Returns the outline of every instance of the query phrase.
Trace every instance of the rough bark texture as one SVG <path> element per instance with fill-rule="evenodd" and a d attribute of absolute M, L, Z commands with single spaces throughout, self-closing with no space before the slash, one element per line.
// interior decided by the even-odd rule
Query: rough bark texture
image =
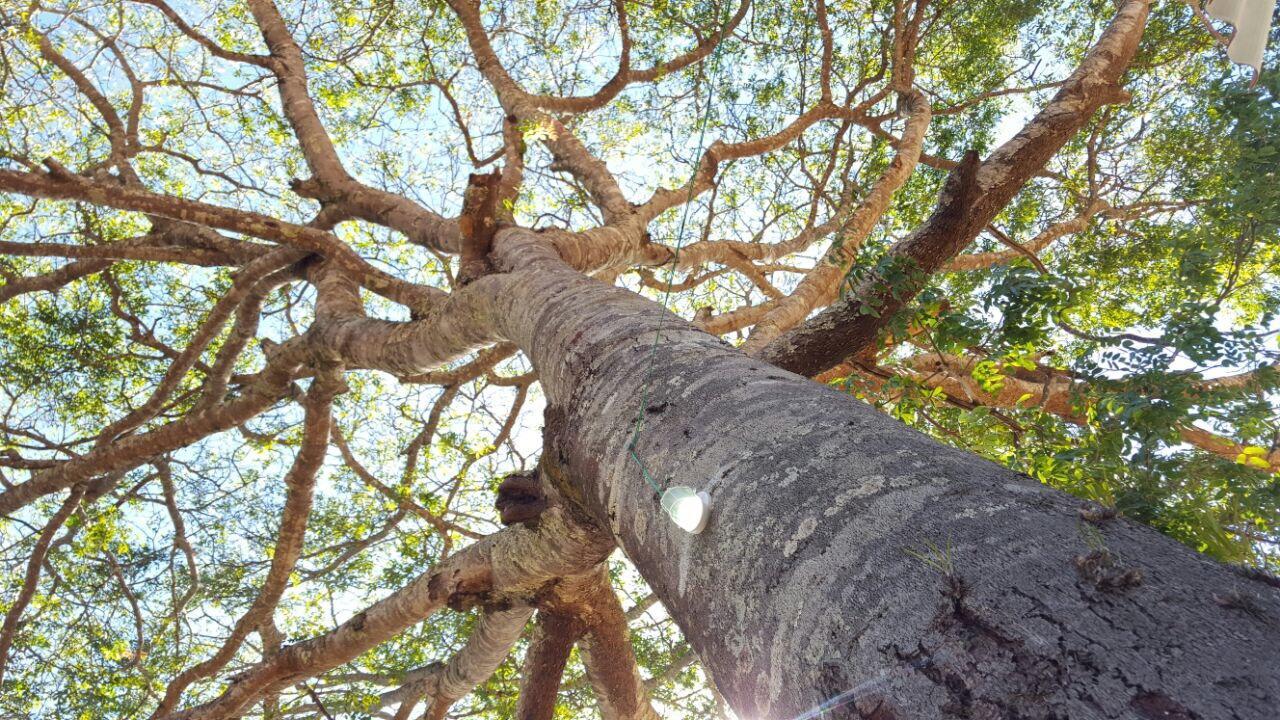
<path fill-rule="evenodd" d="M 551 260 L 525 283 L 511 284 L 507 316 L 512 338 L 530 351 L 551 400 L 549 453 L 570 470 L 581 503 L 610 528 L 677 622 L 731 704 L 745 718 L 789 718 L 837 701 L 829 717 L 1271 718 L 1280 699 L 1280 593 L 1123 518 L 1093 524 L 1080 515 L 1078 501 L 992 463 L 941 445 L 835 390 L 747 357 L 627 292 L 556 270 Z M 711 521 L 703 535 L 690 536 L 668 521 L 626 450 L 650 360 L 654 329 L 663 324 L 638 453 L 658 482 L 702 488 L 712 495 Z M 1222 603 L 1224 590 L 1248 600 Z"/>
<path fill-rule="evenodd" d="M 584 624 L 574 615 L 545 608 L 539 611 L 538 618 L 531 636 L 522 671 L 523 676 L 516 713 L 517 720 L 552 720 L 563 673 L 573 646 L 585 630 Z"/>
<path fill-rule="evenodd" d="M 658 716 L 652 708 L 634 656 L 628 630 L 628 618 L 608 583 L 607 573 L 601 573 L 603 577 L 597 593 L 592 597 L 593 614 L 588 632 L 579 642 L 578 646 L 587 677 L 596 695 L 599 709 L 603 720 L 658 720 Z"/>
<path fill-rule="evenodd" d="M 483 174 L 471 174 L 464 198 L 462 214 L 458 221 L 463 239 L 458 277 L 460 284 L 466 284 L 490 271 L 488 259 L 497 222 L 496 214 L 499 198 L 499 183 L 502 177 L 499 172 Z"/>
<path fill-rule="evenodd" d="M 469 693 L 490 677 L 510 652 L 513 645 L 517 642 L 533 612 L 530 607 L 516 607 L 511 609 L 487 612 L 483 615 L 461 651 L 456 654 L 436 673 L 421 682 L 421 688 L 430 698 L 428 709 L 423 717 L 432 720 L 443 718 L 452 704 Z"/>

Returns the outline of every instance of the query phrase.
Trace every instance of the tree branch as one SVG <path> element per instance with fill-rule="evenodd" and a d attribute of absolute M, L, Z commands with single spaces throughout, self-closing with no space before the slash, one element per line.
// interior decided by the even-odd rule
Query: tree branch
<path fill-rule="evenodd" d="M 537 529 L 514 525 L 474 543 L 324 635 L 296 643 L 248 668 L 214 700 L 171 716 L 176 720 L 218 720 L 234 716 L 267 692 L 343 664 L 447 606 L 462 607 L 483 602 L 525 602 L 550 580 L 580 573 L 599 564 L 613 549 L 611 538 L 554 507 L 540 517 Z"/>
<path fill-rule="evenodd" d="M 1049 104 L 1016 135 L 980 163 L 972 153 L 951 174 L 933 215 L 917 230 L 890 249 L 883 270 L 870 273 L 849 296 L 765 347 L 758 357 L 785 369 L 811 377 L 868 347 L 880 329 L 923 288 L 928 279 L 978 234 L 1102 105 L 1128 100 L 1118 84 L 1136 51 L 1149 11 L 1149 0 L 1126 0 L 1105 32 Z"/>

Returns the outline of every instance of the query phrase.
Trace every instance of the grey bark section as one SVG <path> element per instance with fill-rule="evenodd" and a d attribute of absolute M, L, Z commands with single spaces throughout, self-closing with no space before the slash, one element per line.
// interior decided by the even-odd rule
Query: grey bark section
<path fill-rule="evenodd" d="M 637 452 L 661 485 L 686 484 L 711 493 L 711 522 L 702 535 L 689 536 L 669 522 L 626 451 L 653 350 L 656 306 L 630 293 L 557 270 L 550 263 L 514 287 L 506 299 L 506 332 L 532 355 L 552 404 L 548 450 L 566 465 L 587 509 L 607 525 L 666 606 L 738 714 L 756 720 L 794 718 L 834 701 L 827 718 L 1275 718 L 1280 698 L 1280 591 L 1205 558 L 1152 530 L 1121 519 L 1084 519 L 1077 500 L 975 456 L 940 444 L 833 389 L 754 360 L 668 315 L 653 360 L 653 383 Z"/>
<path fill-rule="evenodd" d="M 448 702 L 464 697 L 492 675 L 510 653 L 513 646 L 518 640 L 533 612 L 532 607 L 517 607 L 509 609 L 485 612 L 479 621 L 463 648 L 446 663 L 435 680 L 431 693 L 436 696 L 431 702 L 439 702 L 446 697 Z"/>

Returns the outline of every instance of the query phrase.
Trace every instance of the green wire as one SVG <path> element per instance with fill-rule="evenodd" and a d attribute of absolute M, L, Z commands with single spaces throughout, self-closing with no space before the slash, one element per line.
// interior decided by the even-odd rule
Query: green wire
<path fill-rule="evenodd" d="M 640 468 L 643 478 L 656 493 L 661 493 L 661 489 L 650 473 L 635 449 L 643 428 L 645 412 L 648 405 L 657 351 L 665 319 L 665 313 L 670 297 L 674 281 L 674 274 L 685 237 L 685 232 L 694 194 L 695 181 L 701 167 L 705 137 L 711 109 L 713 88 L 709 88 L 701 122 L 697 143 L 697 158 L 694 169 L 689 181 L 689 190 L 677 232 L 677 239 L 671 260 L 672 266 L 658 313 L 659 321 L 654 340 L 650 350 L 644 385 L 631 439 L 627 445 L 630 456 Z M 719 54 L 727 39 L 727 35 L 720 40 L 709 59 L 709 64 L 715 69 Z M 716 19 L 720 18 L 720 9 L 718 1 L 715 7 Z"/>

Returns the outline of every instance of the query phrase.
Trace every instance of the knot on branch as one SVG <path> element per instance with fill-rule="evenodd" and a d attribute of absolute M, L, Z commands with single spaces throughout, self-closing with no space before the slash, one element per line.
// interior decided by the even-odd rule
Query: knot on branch
<path fill-rule="evenodd" d="M 502 524 L 507 526 L 519 523 L 524 523 L 537 519 L 548 506 L 548 499 L 543 489 L 537 472 L 508 474 L 498 488 L 495 506 L 499 512 Z"/>
<path fill-rule="evenodd" d="M 1132 99 L 1132 94 L 1118 84 L 1114 84 L 1108 86 L 1102 90 L 1101 97 L 1102 102 L 1109 105 L 1113 104 L 1118 105 L 1129 103 Z"/>
<path fill-rule="evenodd" d="M 451 609 L 464 610 L 481 604 L 482 600 L 493 588 L 494 583 L 491 569 L 487 563 L 471 563 L 466 565 L 446 567 L 432 574 L 428 580 L 427 594 L 429 599 L 436 601 L 443 600 Z"/>
<path fill-rule="evenodd" d="M 269 338 L 264 337 L 258 339 L 260 349 L 269 363 L 277 357 L 282 347 L 281 344 Z"/>
<path fill-rule="evenodd" d="M 329 231 L 339 223 L 352 217 L 348 202 L 351 198 L 352 188 L 349 180 L 341 182 L 327 182 L 315 177 L 304 179 L 294 178 L 290 180 L 289 185 L 292 191 L 299 196 L 317 201 L 322 206 L 310 225 Z"/>
<path fill-rule="evenodd" d="M 465 285 L 495 270 L 489 258 L 494 236 L 498 227 L 497 213 L 500 196 L 500 171 L 470 175 L 467 189 L 464 194 L 462 210 L 458 222 L 462 237 L 461 260 L 458 276 L 458 285 Z"/>
<path fill-rule="evenodd" d="M 329 403 L 335 396 L 348 392 L 350 388 L 345 379 L 342 366 L 336 363 L 326 362 L 316 368 L 315 376 L 307 394 L 306 402 L 318 404 Z"/>
<path fill-rule="evenodd" d="M 1086 521 L 1096 524 L 1103 524 L 1117 517 L 1118 513 L 1116 507 L 1106 506 L 1096 502 L 1089 501 L 1079 507 L 1078 512 L 1081 518 Z"/>
<path fill-rule="evenodd" d="M 959 162 L 948 175 L 942 190 L 942 208 L 954 212 L 968 208 L 977 197 L 979 193 L 977 178 L 977 173 L 980 166 L 980 159 L 977 151 L 972 149 L 967 151 Z"/>
<path fill-rule="evenodd" d="M 1085 555 L 1080 555 L 1075 558 L 1074 563 L 1080 577 L 1104 592 L 1121 593 L 1141 585 L 1144 573 L 1138 568 L 1125 568 L 1121 566 L 1114 555 L 1105 548 L 1096 549 Z"/>
<path fill-rule="evenodd" d="M 76 175 L 52 157 L 47 157 L 42 160 L 42 164 L 46 167 L 48 173 L 53 179 L 61 181 L 74 181 L 78 179 Z"/>
<path fill-rule="evenodd" d="M 292 178 L 289 183 L 290 189 L 296 194 L 302 197 L 319 201 L 324 202 L 332 199 L 331 194 L 326 192 L 323 183 L 315 177 L 303 180 L 298 178 Z"/>

